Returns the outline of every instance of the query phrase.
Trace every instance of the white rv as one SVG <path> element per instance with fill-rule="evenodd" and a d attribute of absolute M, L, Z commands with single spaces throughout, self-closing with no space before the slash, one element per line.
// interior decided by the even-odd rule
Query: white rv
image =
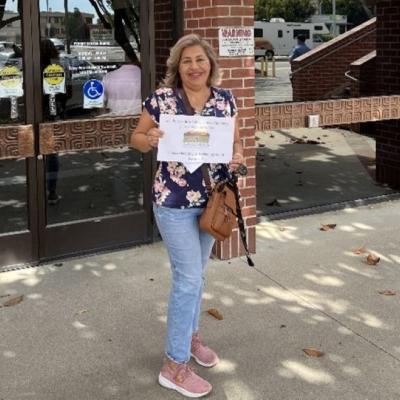
<path fill-rule="evenodd" d="M 273 55 L 282 56 L 288 56 L 293 47 L 297 44 L 296 37 L 301 34 L 305 36 L 307 47 L 314 48 L 322 42 L 321 35 L 329 34 L 330 33 L 327 27 L 324 23 L 307 23 L 285 22 L 281 19 L 272 19 L 273 22 L 255 21 L 254 30 L 255 44 L 256 42 L 255 55 L 257 57 L 264 56 L 271 57 L 270 51 L 266 55 L 266 49 L 256 45 L 261 39 L 266 40 L 273 46 Z"/>

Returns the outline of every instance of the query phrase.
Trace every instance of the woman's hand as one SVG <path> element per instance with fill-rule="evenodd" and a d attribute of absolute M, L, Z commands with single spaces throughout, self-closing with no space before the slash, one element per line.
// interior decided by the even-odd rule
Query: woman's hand
<path fill-rule="evenodd" d="M 163 137 L 164 132 L 158 128 L 154 127 L 150 129 L 149 129 L 146 134 L 148 143 L 152 148 L 158 147 L 159 139 Z"/>
<path fill-rule="evenodd" d="M 231 171 L 235 171 L 238 167 L 240 164 L 244 164 L 244 158 L 242 153 L 236 152 L 233 156 L 233 157 L 229 164 L 229 168 Z"/>

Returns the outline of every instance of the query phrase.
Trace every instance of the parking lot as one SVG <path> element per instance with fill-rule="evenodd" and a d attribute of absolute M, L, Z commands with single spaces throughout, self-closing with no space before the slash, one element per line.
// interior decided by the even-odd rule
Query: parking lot
<path fill-rule="evenodd" d="M 289 61 L 285 58 L 279 58 L 275 60 L 275 65 L 276 77 L 272 76 L 273 61 L 268 61 L 268 76 L 261 76 L 261 63 L 258 59 L 255 64 L 256 75 L 255 80 L 255 104 L 288 102 L 292 101 L 292 88 L 290 80 L 290 73 L 291 69 Z"/>

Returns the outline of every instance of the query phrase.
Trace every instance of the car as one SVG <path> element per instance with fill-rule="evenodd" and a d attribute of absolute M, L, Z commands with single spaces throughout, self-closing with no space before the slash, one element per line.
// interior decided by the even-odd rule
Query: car
<path fill-rule="evenodd" d="M 64 41 L 58 38 L 48 38 L 51 40 L 58 51 L 65 51 L 65 46 Z"/>
<path fill-rule="evenodd" d="M 15 43 L 14 42 L 0 41 L 0 51 L 10 51 L 14 49 Z"/>
<path fill-rule="evenodd" d="M 6 66 L 17 66 L 21 71 L 23 68 L 23 60 L 21 56 L 16 54 L 12 51 L 0 51 L 0 68 Z"/>
<path fill-rule="evenodd" d="M 267 40 L 263 38 L 259 37 L 255 37 L 254 43 L 255 45 L 255 49 L 254 47 L 255 53 L 255 59 L 262 57 L 266 57 L 270 60 L 275 56 L 274 48 L 271 43 Z"/>

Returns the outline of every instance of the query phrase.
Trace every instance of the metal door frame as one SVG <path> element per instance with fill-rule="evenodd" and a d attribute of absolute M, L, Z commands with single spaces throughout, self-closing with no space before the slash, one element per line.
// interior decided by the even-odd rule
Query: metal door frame
<path fill-rule="evenodd" d="M 35 146 L 26 153 L 22 153 L 17 156 L 9 158 L 17 158 L 26 157 L 27 201 L 27 215 L 28 229 L 23 231 L 12 233 L 8 233 L 0 235 L 0 271 L 4 266 L 23 263 L 37 263 L 39 259 L 39 245 L 37 232 L 38 224 L 38 216 L 36 211 L 37 205 L 37 196 L 36 173 L 37 166 L 36 159 L 32 156 L 37 145 L 32 137 L 32 142 L 28 146 Z M 34 110 L 33 83 L 31 79 L 27 79 L 32 73 L 32 62 L 33 58 L 32 39 L 32 35 L 31 0 L 22 0 L 21 30 L 23 59 L 24 68 L 23 73 L 25 104 L 25 124 L 19 125 L 9 125 L 15 128 L 27 128 L 31 130 L 31 126 L 35 120 Z M 19 140 L 21 140 L 21 133 L 19 129 L 17 135 Z"/>

